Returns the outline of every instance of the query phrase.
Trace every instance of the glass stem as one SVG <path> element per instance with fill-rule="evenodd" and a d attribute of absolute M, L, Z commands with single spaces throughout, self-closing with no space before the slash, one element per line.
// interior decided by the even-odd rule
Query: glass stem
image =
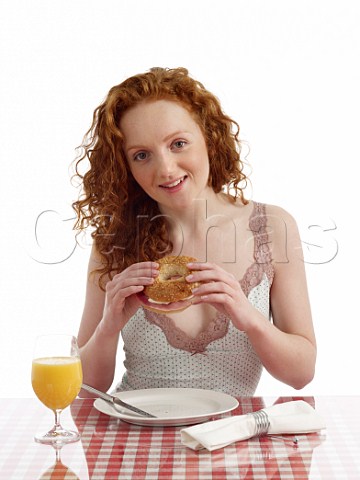
<path fill-rule="evenodd" d="M 55 411 L 54 409 L 55 419 L 55 425 L 54 427 L 55 431 L 61 430 L 62 428 L 60 422 L 60 415 L 62 410 L 60 409 L 56 409 Z"/>

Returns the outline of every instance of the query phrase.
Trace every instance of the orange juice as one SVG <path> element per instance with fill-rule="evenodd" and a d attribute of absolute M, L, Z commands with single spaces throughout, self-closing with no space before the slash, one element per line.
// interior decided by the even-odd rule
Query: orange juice
<path fill-rule="evenodd" d="M 33 360 L 32 367 L 32 386 L 35 393 L 42 403 L 52 410 L 63 409 L 69 405 L 76 397 L 80 390 L 82 382 L 82 371 L 80 358 L 76 357 L 49 357 L 45 358 L 40 358 Z"/>

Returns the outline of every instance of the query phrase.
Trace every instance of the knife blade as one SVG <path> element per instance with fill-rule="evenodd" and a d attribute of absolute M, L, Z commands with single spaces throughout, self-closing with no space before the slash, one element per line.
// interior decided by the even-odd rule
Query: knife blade
<path fill-rule="evenodd" d="M 140 415 L 150 418 L 157 418 L 157 417 L 133 405 L 129 404 L 114 396 L 96 389 L 93 387 L 86 384 L 82 384 L 82 388 L 93 394 L 112 404 L 117 411 L 121 411 L 116 407 L 119 406 L 132 411 Z"/>

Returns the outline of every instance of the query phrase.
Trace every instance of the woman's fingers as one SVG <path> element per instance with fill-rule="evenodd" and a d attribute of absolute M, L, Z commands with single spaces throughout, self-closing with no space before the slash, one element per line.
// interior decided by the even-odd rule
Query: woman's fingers
<path fill-rule="evenodd" d="M 229 295 L 233 292 L 233 288 L 230 287 L 227 283 L 218 281 L 217 282 L 213 282 L 205 283 L 194 289 L 192 291 L 193 294 L 198 295 L 208 294 L 215 293 L 223 293 Z"/>
<path fill-rule="evenodd" d="M 233 300 L 227 295 L 225 294 L 216 293 L 212 293 L 214 294 L 206 294 L 199 296 L 195 296 L 192 302 L 193 305 L 197 305 L 203 303 L 209 304 L 215 307 L 217 306 L 215 305 L 224 305 L 224 306 L 229 303 L 229 301 Z"/>
<path fill-rule="evenodd" d="M 120 296 L 124 298 L 132 294 L 143 290 L 144 286 L 150 285 L 154 282 L 154 278 L 144 277 L 133 277 L 119 278 L 115 279 L 115 278 L 105 286 L 108 293 L 111 297 Z"/>
<path fill-rule="evenodd" d="M 157 264 L 153 262 L 143 262 L 138 264 L 134 264 L 118 274 L 114 275 L 113 279 L 106 284 L 106 307 L 117 316 L 123 312 L 131 298 L 135 298 L 135 294 L 143 290 L 145 286 L 152 284 L 157 273 Z"/>
<path fill-rule="evenodd" d="M 217 265 L 209 263 L 194 263 L 188 266 L 193 270 L 190 275 L 186 277 L 187 281 L 200 283 L 199 287 L 193 289 L 194 298 L 192 302 L 194 304 L 206 303 L 212 305 L 227 314 L 233 315 L 234 306 L 243 300 L 243 293 L 239 282 L 234 275 L 226 271 Z"/>
<path fill-rule="evenodd" d="M 115 275 L 112 280 L 108 282 L 109 288 L 123 288 L 132 285 L 147 285 L 153 282 L 153 280 L 158 274 L 158 264 L 151 262 L 143 262 L 141 263 L 132 265 L 123 271 Z"/>
<path fill-rule="evenodd" d="M 232 288 L 231 286 L 226 283 L 222 282 L 212 282 L 208 283 L 205 283 L 191 291 L 196 297 L 200 297 L 204 300 L 209 300 L 211 295 L 214 300 L 214 295 L 217 295 L 218 301 L 225 300 L 227 296 L 229 298 L 234 298 L 237 294 L 237 289 Z M 221 300 L 219 296 L 219 295 L 221 295 Z"/>
<path fill-rule="evenodd" d="M 144 262 L 140 263 L 134 264 L 127 268 L 123 271 L 113 276 L 113 280 L 116 280 L 120 278 L 128 278 L 126 277 L 138 278 L 142 277 L 155 278 L 158 274 L 158 264 L 154 262 Z"/>
<path fill-rule="evenodd" d="M 112 300 L 114 304 L 118 304 L 123 301 L 127 298 L 134 294 L 138 293 L 144 289 L 144 286 L 140 285 L 131 285 L 133 286 L 126 287 L 120 290 L 114 291 L 112 296 Z"/>
<path fill-rule="evenodd" d="M 205 283 L 210 282 L 215 282 L 219 281 L 224 282 L 232 286 L 232 287 L 236 287 L 239 283 L 235 277 L 230 273 L 226 271 L 217 265 L 209 263 L 194 263 L 188 265 L 192 270 L 191 274 L 186 277 L 186 280 L 190 282 L 201 282 Z"/>

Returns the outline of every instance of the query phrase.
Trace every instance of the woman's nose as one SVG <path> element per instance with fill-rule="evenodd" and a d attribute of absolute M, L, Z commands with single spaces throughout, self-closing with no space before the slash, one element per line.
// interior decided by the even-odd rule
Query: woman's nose
<path fill-rule="evenodd" d="M 171 176 L 171 174 L 175 172 L 176 166 L 176 161 L 173 154 L 167 150 L 166 150 L 159 152 L 157 156 L 157 165 L 159 174 L 163 176 Z"/>

